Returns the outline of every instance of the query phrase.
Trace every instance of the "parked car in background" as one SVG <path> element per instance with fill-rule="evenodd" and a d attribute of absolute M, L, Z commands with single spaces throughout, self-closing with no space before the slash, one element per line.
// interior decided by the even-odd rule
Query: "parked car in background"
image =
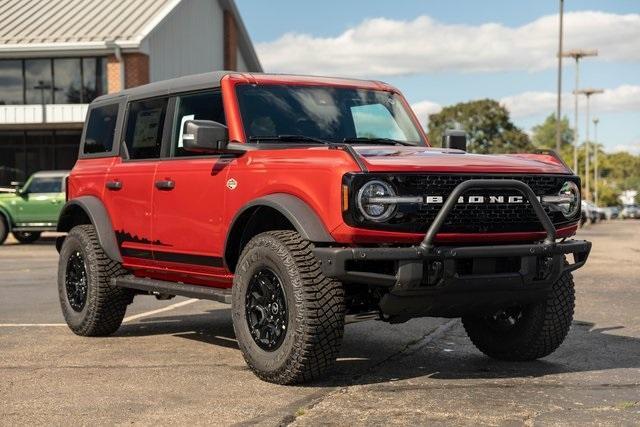
<path fill-rule="evenodd" d="M 620 208 L 616 206 L 611 206 L 604 208 L 605 210 L 605 215 L 607 220 L 615 219 L 619 217 L 620 212 Z"/>
<path fill-rule="evenodd" d="M 620 214 L 621 218 L 626 219 L 636 219 L 640 218 L 640 206 L 636 205 L 626 205 L 622 210 Z"/>
<path fill-rule="evenodd" d="M 583 226 L 586 222 L 595 223 L 601 218 L 596 206 L 593 203 L 583 200 L 581 202 L 581 223 Z"/>
<path fill-rule="evenodd" d="M 31 243 L 38 239 L 43 231 L 55 231 L 57 226 L 57 220 L 65 200 L 65 181 L 69 171 L 44 171 L 33 174 L 22 187 L 18 182 L 12 189 L 0 193 L 0 244 L 4 243 L 10 232 L 21 243 Z"/>

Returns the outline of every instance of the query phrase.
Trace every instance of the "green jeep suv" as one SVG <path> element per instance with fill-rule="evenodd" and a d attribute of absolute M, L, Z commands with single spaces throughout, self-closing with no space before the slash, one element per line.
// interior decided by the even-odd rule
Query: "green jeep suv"
<path fill-rule="evenodd" d="M 31 243 L 38 239 L 43 231 L 55 231 L 59 214 L 65 201 L 65 182 L 69 171 L 44 171 L 33 174 L 22 187 L 17 186 L 5 194 L 0 193 L 0 244 L 4 243 L 10 231 L 20 243 Z"/>

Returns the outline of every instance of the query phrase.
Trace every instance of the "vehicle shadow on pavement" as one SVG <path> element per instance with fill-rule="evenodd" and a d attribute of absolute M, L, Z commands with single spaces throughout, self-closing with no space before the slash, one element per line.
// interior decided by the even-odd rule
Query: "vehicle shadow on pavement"
<path fill-rule="evenodd" d="M 358 334 L 347 334 L 334 372 L 325 379 L 307 385 L 326 387 L 384 383 L 390 381 L 423 377 L 427 376 L 434 379 L 514 379 L 577 372 L 601 371 L 613 369 L 640 368 L 640 338 L 610 334 L 611 331 L 620 330 L 623 326 L 595 329 L 593 322 L 575 321 L 567 339 L 556 352 L 544 359 L 530 362 L 507 362 L 494 360 L 486 357 L 473 347 L 459 324 L 444 336 L 423 345 L 405 346 L 398 347 L 398 342 L 392 343 L 384 333 L 373 333 L 363 337 Z M 201 314 L 157 317 L 123 325 L 115 336 L 126 337 L 168 335 L 233 349 L 238 349 L 231 321 L 230 309 L 215 309 Z"/>

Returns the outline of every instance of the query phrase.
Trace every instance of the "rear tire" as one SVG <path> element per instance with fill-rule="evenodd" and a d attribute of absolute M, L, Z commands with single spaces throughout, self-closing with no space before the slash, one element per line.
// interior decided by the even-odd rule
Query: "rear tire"
<path fill-rule="evenodd" d="M 339 351 L 344 329 L 345 303 L 342 285 L 325 277 L 321 272 L 319 263 L 312 251 L 313 245 L 294 231 L 271 231 L 254 236 L 242 251 L 234 277 L 232 305 L 233 324 L 238 343 L 247 364 L 258 377 L 266 381 L 281 384 L 294 384 L 318 378 L 333 366 Z"/>
<path fill-rule="evenodd" d="M 488 356 L 499 360 L 516 361 L 528 361 L 544 357 L 555 351 L 565 339 L 572 323 L 575 304 L 574 282 L 571 273 L 564 273 L 553 285 L 545 301 L 521 308 L 502 310 L 491 316 L 467 316 L 462 318 L 462 322 L 469 338 L 478 349 Z"/>
<path fill-rule="evenodd" d="M 6 240 L 8 236 L 9 228 L 3 215 L 0 215 L 0 245 L 2 245 Z"/>
<path fill-rule="evenodd" d="M 60 251 L 60 255 L 58 271 L 58 284 L 59 298 L 63 314 L 67 324 L 72 331 L 78 335 L 85 336 L 105 336 L 114 333 L 119 327 L 124 317 L 127 305 L 133 301 L 133 291 L 112 286 L 110 282 L 111 278 L 127 273 L 119 263 L 112 260 L 105 254 L 99 242 L 93 225 L 80 225 L 73 228 L 66 237 Z"/>
<path fill-rule="evenodd" d="M 34 242 L 40 238 L 41 234 L 41 232 L 30 232 L 28 231 L 24 232 L 20 232 L 14 231 L 12 233 L 14 237 L 19 243 L 24 244 L 29 244 Z"/>

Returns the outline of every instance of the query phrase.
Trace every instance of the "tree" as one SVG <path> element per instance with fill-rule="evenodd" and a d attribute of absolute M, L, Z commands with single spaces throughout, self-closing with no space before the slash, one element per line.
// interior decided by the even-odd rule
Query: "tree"
<path fill-rule="evenodd" d="M 556 149 L 556 124 L 557 122 L 555 114 L 550 114 L 543 123 L 537 125 L 532 128 L 532 142 L 536 147 L 546 149 Z M 560 155 L 567 164 L 573 165 L 573 149 L 574 133 L 570 125 L 568 120 L 565 116 L 560 122 L 561 132 L 561 140 Z"/>
<path fill-rule="evenodd" d="M 429 115 L 429 137 L 434 145 L 439 145 L 445 130 L 460 127 L 468 133 L 468 151 L 478 153 L 510 153 L 531 151 L 533 147 L 527 134 L 513 124 L 506 108 L 500 105 L 497 101 L 489 99 L 480 100 L 457 104 L 446 107 L 439 113 Z"/>

